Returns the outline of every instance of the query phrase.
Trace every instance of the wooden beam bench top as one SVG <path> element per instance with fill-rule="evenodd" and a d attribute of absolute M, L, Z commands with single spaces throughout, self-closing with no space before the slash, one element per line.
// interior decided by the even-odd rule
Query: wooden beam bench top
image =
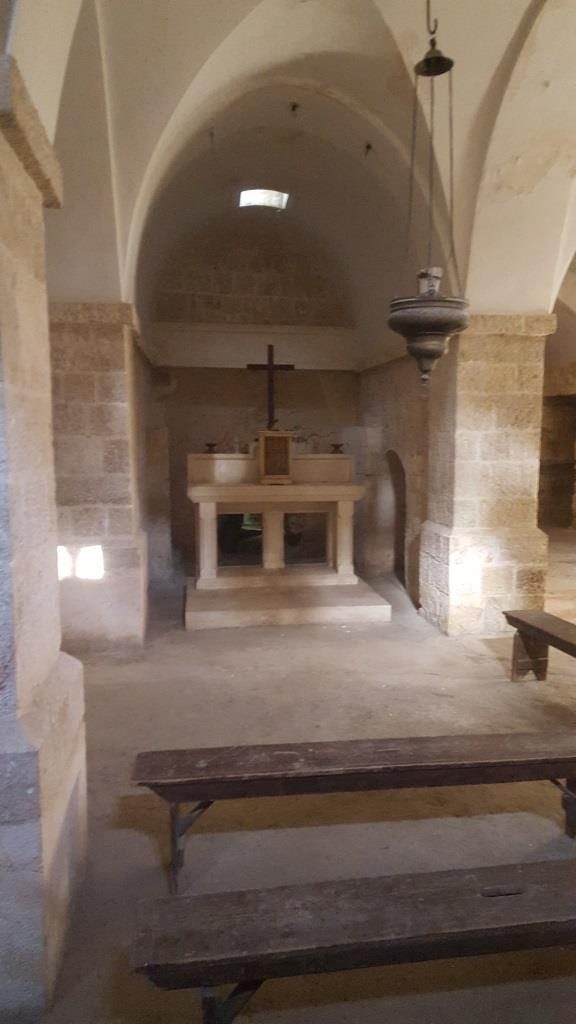
<path fill-rule="evenodd" d="M 511 673 L 511 680 L 516 681 L 521 680 L 531 671 L 539 681 L 547 679 L 548 663 L 548 650 L 551 646 L 571 656 L 576 656 L 576 625 L 551 614 L 541 611 L 512 610 L 503 612 L 508 623 L 515 628 Z"/>
<path fill-rule="evenodd" d="M 568 860 L 412 875 L 324 882 L 277 888 L 162 899 L 143 905 L 132 960 L 134 969 L 163 989 L 210 987 L 226 983 L 259 984 L 265 979 L 465 956 L 576 943 L 576 861 Z M 204 1020 L 232 1020 L 217 1013 Z"/>
<path fill-rule="evenodd" d="M 509 624 L 521 632 L 557 649 L 571 656 L 576 656 L 576 625 L 544 611 L 535 611 L 511 610 L 503 613 Z"/>
<path fill-rule="evenodd" d="M 572 733 L 514 733 L 510 734 L 465 735 L 246 746 L 143 752 L 137 756 L 132 777 L 134 783 L 149 788 L 168 801 L 212 800 L 299 794 L 513 782 L 565 778 L 576 774 L 576 735 Z"/>
<path fill-rule="evenodd" d="M 262 797 L 504 783 L 549 780 L 562 785 L 567 834 L 576 836 L 576 733 L 526 733 L 445 736 L 227 747 L 143 752 L 137 756 L 131 781 L 153 791 L 170 804 L 170 856 L 168 878 L 171 893 L 178 892 L 179 874 L 184 862 L 186 833 L 214 801 Z M 181 813 L 181 805 L 197 801 L 189 813 Z"/>

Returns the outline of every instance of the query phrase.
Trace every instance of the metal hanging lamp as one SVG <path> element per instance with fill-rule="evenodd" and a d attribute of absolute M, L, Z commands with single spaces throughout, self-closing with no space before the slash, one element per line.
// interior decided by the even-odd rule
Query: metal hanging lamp
<path fill-rule="evenodd" d="M 444 55 L 437 45 L 438 19 L 431 20 L 430 0 L 427 0 L 427 25 L 430 42 L 429 48 L 423 59 L 414 66 L 415 78 L 405 256 L 401 270 L 405 268 L 410 248 L 413 216 L 415 183 L 415 165 L 419 102 L 419 79 L 426 78 L 429 82 L 428 212 L 427 235 L 427 267 L 418 273 L 418 295 L 394 298 L 391 303 L 388 323 L 391 329 L 405 338 L 408 351 L 417 361 L 421 380 L 426 386 L 438 359 L 445 354 L 450 338 L 464 329 L 469 323 L 468 302 L 464 297 L 448 297 L 440 292 L 443 269 L 433 265 L 433 247 L 436 171 L 434 140 L 435 120 L 435 80 L 448 74 L 449 154 L 449 231 L 450 253 L 449 259 L 453 262 L 458 291 L 462 291 L 454 244 L 453 104 L 452 71 L 455 62 Z"/>

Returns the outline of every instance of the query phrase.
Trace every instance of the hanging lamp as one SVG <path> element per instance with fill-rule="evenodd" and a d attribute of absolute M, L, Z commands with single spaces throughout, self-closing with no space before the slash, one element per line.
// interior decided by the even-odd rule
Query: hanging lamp
<path fill-rule="evenodd" d="M 416 358 L 422 383 L 427 386 L 432 371 L 440 357 L 445 354 L 450 338 L 464 329 L 469 323 L 468 302 L 461 294 L 460 276 L 456 257 L 454 239 L 454 210 L 453 105 L 452 70 L 455 62 L 444 55 L 437 46 L 438 19 L 431 20 L 430 0 L 426 0 L 427 30 L 430 38 L 429 48 L 423 59 L 414 66 L 415 76 L 405 253 L 401 273 L 407 264 L 411 241 L 415 185 L 415 172 L 419 101 L 419 85 L 421 77 L 429 80 L 428 206 L 427 231 L 427 267 L 418 273 L 418 295 L 394 298 L 391 303 L 388 323 L 391 329 L 405 338 L 409 354 Z M 451 297 L 441 294 L 442 267 L 434 266 L 433 249 L 436 173 L 436 158 L 434 142 L 436 105 L 435 86 L 436 78 L 448 75 L 449 161 L 449 261 L 453 262 L 455 276 L 460 297 Z"/>

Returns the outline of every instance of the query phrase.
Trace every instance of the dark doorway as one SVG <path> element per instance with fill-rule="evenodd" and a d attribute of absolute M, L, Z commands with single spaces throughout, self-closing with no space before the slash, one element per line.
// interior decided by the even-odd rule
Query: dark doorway
<path fill-rule="evenodd" d="M 385 458 L 389 473 L 394 505 L 393 534 L 394 573 L 404 586 L 406 583 L 405 558 L 406 536 L 406 477 L 403 465 L 398 455 L 391 450 L 386 453 Z"/>

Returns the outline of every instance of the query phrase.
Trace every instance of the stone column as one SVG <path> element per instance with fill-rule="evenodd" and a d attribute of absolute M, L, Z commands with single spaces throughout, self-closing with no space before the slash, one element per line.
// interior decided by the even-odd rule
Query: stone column
<path fill-rule="evenodd" d="M 448 633 L 499 633 L 507 629 L 501 610 L 513 608 L 541 608 L 544 602 L 547 561 L 547 538 L 537 527 L 539 463 L 545 338 L 556 328 L 554 316 L 518 316 L 475 315 L 468 331 L 452 343 L 450 353 L 440 362 L 431 383 L 428 518 L 422 529 L 420 567 L 422 613 Z"/>
<path fill-rule="evenodd" d="M 64 642 L 70 650 L 79 650 L 122 642 L 141 643 L 144 637 L 147 617 L 147 553 L 144 502 L 146 467 L 142 421 L 149 396 L 144 386 L 132 307 L 121 303 L 52 303 L 50 308 L 56 478 L 60 544 L 67 549 L 72 572 L 60 585 Z M 101 579 L 79 578 L 76 574 L 77 557 L 86 547 L 101 549 L 103 566 Z"/>
<path fill-rule="evenodd" d="M 85 750 L 82 669 L 78 661 L 60 652 L 60 626 L 56 555 L 56 533 L 49 342 L 45 272 L 43 205 L 59 206 L 60 174 L 52 149 L 12 59 L 0 56 L 0 574 L 0 1019 L 7 1024 L 38 1019 L 53 986 L 62 951 L 71 902 L 82 871 L 85 849 Z"/>
<path fill-rule="evenodd" d="M 217 577 L 218 560 L 217 511 L 216 502 L 203 502 L 198 503 L 197 524 L 197 560 L 198 570 L 197 589 L 210 589 Z"/>
<path fill-rule="evenodd" d="M 285 565 L 284 548 L 284 512 L 272 509 L 268 509 L 263 512 L 262 518 L 263 526 L 262 542 L 263 546 L 263 565 L 264 569 L 276 570 L 283 569 Z"/>
<path fill-rule="evenodd" d="M 338 501 L 337 506 L 336 531 L 336 567 L 338 575 L 342 577 L 342 582 L 356 582 L 353 560 L 353 535 L 354 501 Z"/>

